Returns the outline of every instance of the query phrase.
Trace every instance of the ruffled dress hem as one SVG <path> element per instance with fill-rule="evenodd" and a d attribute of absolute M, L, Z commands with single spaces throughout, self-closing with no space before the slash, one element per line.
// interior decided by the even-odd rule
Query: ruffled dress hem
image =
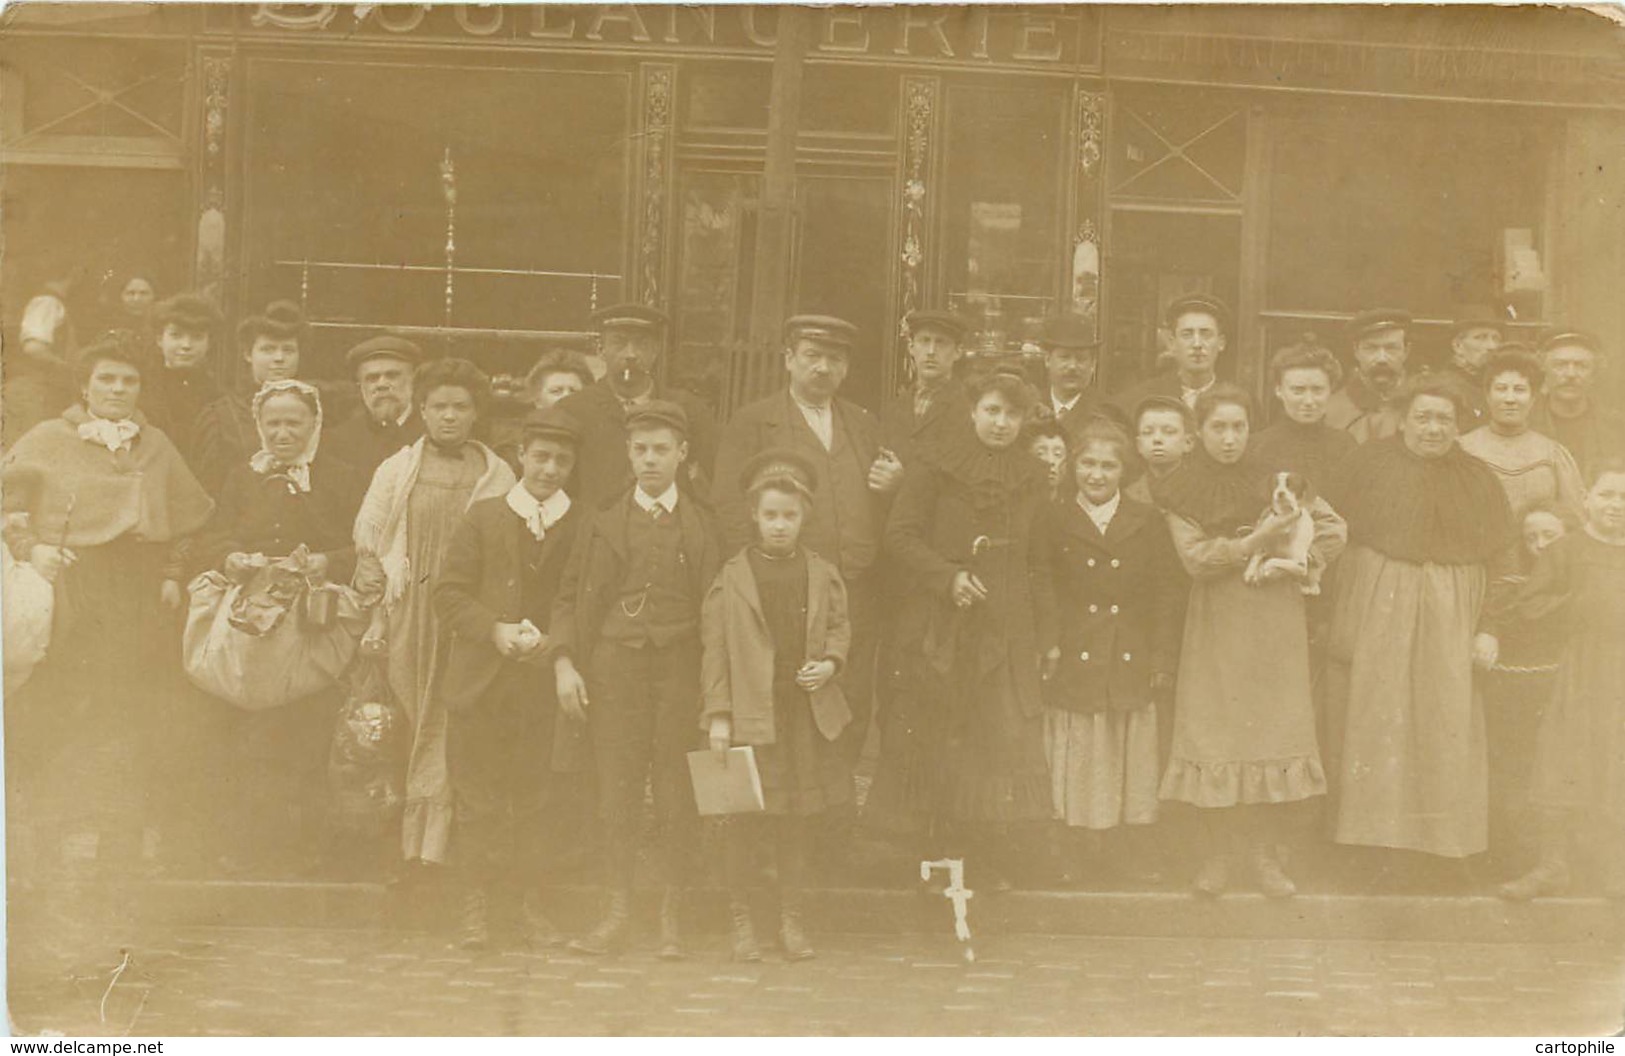
<path fill-rule="evenodd" d="M 1222 808 L 1240 805 L 1294 802 L 1326 794 L 1328 785 L 1319 755 L 1305 755 L 1280 760 L 1202 762 L 1175 757 L 1170 760 L 1158 793 L 1162 800 L 1181 802 L 1204 808 Z"/>

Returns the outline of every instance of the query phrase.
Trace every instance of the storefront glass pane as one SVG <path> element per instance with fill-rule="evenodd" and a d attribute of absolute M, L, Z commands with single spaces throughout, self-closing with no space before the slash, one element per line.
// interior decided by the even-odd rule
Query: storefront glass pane
<path fill-rule="evenodd" d="M 1067 257 L 1060 214 L 1066 97 L 1058 90 L 1014 91 L 955 85 L 948 92 L 943 261 L 948 303 L 968 316 L 978 330 L 980 351 L 1013 350 L 1034 336 L 1043 316 L 1054 310 L 1059 275 Z"/>

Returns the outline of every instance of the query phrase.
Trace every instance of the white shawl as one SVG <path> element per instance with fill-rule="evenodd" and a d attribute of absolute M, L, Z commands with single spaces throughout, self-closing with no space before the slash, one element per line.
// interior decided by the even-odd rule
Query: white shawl
<path fill-rule="evenodd" d="M 421 438 L 386 459 L 378 468 L 357 515 L 354 538 L 358 559 L 374 558 L 381 564 L 386 584 L 384 599 L 386 605 L 400 599 L 412 579 L 406 536 L 407 506 L 420 469 L 427 438 Z M 468 441 L 484 456 L 486 469 L 474 487 L 468 506 L 485 498 L 504 497 L 517 480 L 508 464 L 479 441 Z"/>

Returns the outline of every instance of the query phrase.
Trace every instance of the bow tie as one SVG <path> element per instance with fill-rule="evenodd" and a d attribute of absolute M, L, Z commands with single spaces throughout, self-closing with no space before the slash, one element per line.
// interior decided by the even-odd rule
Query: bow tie
<path fill-rule="evenodd" d="M 80 438 L 85 441 L 105 446 L 110 453 L 131 449 L 133 440 L 140 431 L 140 426 L 132 419 L 111 420 L 93 417 L 79 425 L 77 431 Z"/>

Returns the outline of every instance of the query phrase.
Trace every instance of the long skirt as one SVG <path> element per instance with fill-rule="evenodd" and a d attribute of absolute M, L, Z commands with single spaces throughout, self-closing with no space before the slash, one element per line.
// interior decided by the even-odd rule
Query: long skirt
<path fill-rule="evenodd" d="M 1457 859 L 1484 851 L 1487 845 L 1488 791 L 1485 725 L 1481 702 L 1473 691 L 1471 645 L 1487 582 L 1483 567 L 1411 563 L 1391 559 L 1365 547 L 1351 547 L 1341 559 L 1334 610 L 1327 705 L 1329 734 L 1341 742 L 1335 838 L 1339 843 L 1414 850 Z"/>
<path fill-rule="evenodd" d="M 1046 745 L 1056 819 L 1070 826 L 1102 831 L 1121 825 L 1144 825 L 1157 820 L 1159 772 L 1159 744 L 1156 706 L 1153 702 L 1133 711 L 1074 712 L 1051 708 L 1046 714 Z"/>

